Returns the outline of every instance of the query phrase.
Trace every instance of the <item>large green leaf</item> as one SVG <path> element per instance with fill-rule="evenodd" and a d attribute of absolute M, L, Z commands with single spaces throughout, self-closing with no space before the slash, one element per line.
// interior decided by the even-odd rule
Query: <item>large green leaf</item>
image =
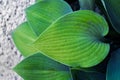
<path fill-rule="evenodd" d="M 28 45 L 34 41 L 34 39 L 36 39 L 38 34 L 42 33 L 48 26 L 49 28 L 49 25 L 53 23 L 56 19 L 72 11 L 72 10 L 69 6 L 68 4 L 63 1 L 59 0 L 60 1 L 48 0 L 39 0 L 37 1 L 39 2 L 34 5 L 30 7 L 26 10 L 27 16 L 27 18 L 29 22 L 26 23 L 24 23 L 14 31 L 12 35 L 14 42 L 15 43 L 17 47 L 20 51 L 25 57 L 35 53 L 37 50 L 30 45 Z M 28 25 L 28 23 L 32 25 L 28 26 L 30 25 Z M 33 27 L 31 29 L 30 27 L 30 26 Z"/>
<path fill-rule="evenodd" d="M 24 80 L 72 80 L 71 74 L 69 69 L 70 68 L 66 66 L 57 62 L 56 62 L 53 60 L 43 55 L 43 54 L 38 53 L 36 54 L 35 54 L 31 56 L 28 57 L 18 64 L 14 69 L 20 76 L 24 78 Z"/>
<path fill-rule="evenodd" d="M 85 10 L 93 10 L 95 4 L 95 0 L 79 0 L 80 8 L 80 9 Z"/>
<path fill-rule="evenodd" d="M 119 34 L 120 32 L 120 8 L 119 10 L 120 6 L 120 0 L 114 0 L 116 1 L 112 0 L 102 0 L 102 2 L 104 6 L 110 20 L 113 25 L 113 27 Z"/>
<path fill-rule="evenodd" d="M 35 32 L 37 36 L 41 34 L 39 33 L 42 33 L 46 28 L 60 17 L 70 12 L 72 12 L 72 9 L 70 7 L 65 1 L 61 0 L 45 0 L 41 1 L 32 6 L 30 6 L 30 7 L 26 9 L 26 13 L 27 19 L 34 32 Z"/>
<path fill-rule="evenodd" d="M 120 49 L 119 49 L 115 51 L 114 51 L 111 56 L 111 58 L 108 64 L 107 69 L 107 80 L 120 80 Z"/>
<path fill-rule="evenodd" d="M 97 72 L 93 71 L 95 72 L 86 72 L 78 70 L 72 70 L 73 79 L 76 80 L 106 80 L 106 75 L 103 73 Z"/>
<path fill-rule="evenodd" d="M 33 40 L 34 42 L 37 37 L 29 26 L 27 22 L 26 22 L 22 24 L 13 31 L 12 36 L 14 42 L 17 47 L 24 56 L 30 55 L 36 52 L 37 50 L 33 47 L 30 45 L 29 44 L 33 42 Z"/>
<path fill-rule="evenodd" d="M 88 10 L 81 10 L 69 14 L 63 17 L 58 20 L 43 32 L 39 37 L 33 44 L 34 48 L 35 47 L 43 53 L 56 60 L 67 65 L 74 67 L 90 67 L 96 65 L 102 61 L 107 55 L 109 51 L 109 44 L 102 42 L 101 40 L 108 32 L 108 26 L 104 18 L 99 15 L 98 14 Z"/>

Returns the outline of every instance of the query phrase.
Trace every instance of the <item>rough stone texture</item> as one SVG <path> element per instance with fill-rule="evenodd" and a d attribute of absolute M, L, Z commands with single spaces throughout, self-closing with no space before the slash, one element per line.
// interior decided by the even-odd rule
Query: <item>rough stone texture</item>
<path fill-rule="evenodd" d="M 35 0 L 0 0 L 0 80 L 22 80 L 22 78 L 15 73 L 12 69 L 13 67 L 23 59 L 23 55 L 22 57 L 21 55 L 14 45 L 14 44 L 11 38 L 11 32 L 20 24 L 26 20 L 25 15 L 25 11 L 24 13 L 25 8 L 33 4 L 34 4 Z"/>

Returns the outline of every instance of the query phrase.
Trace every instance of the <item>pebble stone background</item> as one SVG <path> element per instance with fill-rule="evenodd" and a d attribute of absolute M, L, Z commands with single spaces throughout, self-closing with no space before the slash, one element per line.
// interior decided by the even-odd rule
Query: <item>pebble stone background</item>
<path fill-rule="evenodd" d="M 19 52 L 14 45 L 14 44 L 11 37 L 11 32 L 19 25 L 26 20 L 25 15 L 25 14 L 24 10 L 29 6 L 35 3 L 35 0 L 0 0 L 0 80 L 23 80 L 22 78 L 15 73 L 12 69 L 13 67 L 23 59 L 23 57 Z"/>

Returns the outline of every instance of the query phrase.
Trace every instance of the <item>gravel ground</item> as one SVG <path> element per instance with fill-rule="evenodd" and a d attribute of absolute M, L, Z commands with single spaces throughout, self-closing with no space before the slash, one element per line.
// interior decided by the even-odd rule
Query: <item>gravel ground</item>
<path fill-rule="evenodd" d="M 12 70 L 13 67 L 23 59 L 23 57 L 19 52 L 14 45 L 14 44 L 11 38 L 11 32 L 19 25 L 26 20 L 25 15 L 25 11 L 24 13 L 25 8 L 33 4 L 34 4 L 35 0 L 0 0 L 0 80 L 24 80 L 13 71 Z"/>

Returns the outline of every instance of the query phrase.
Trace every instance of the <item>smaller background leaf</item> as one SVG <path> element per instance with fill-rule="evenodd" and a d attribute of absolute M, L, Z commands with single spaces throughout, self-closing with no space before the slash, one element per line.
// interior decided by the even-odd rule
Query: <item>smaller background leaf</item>
<path fill-rule="evenodd" d="M 120 8 L 119 10 L 120 6 L 120 0 L 114 0 L 116 1 L 112 0 L 101 0 L 106 11 L 110 21 L 112 24 L 114 29 L 119 33 L 120 33 Z"/>
<path fill-rule="evenodd" d="M 111 56 L 111 58 L 107 66 L 107 80 L 120 80 L 120 47 L 119 49 L 113 52 Z"/>
<path fill-rule="evenodd" d="M 38 51 L 33 47 L 29 44 L 33 42 L 34 42 L 37 37 L 30 27 L 29 26 L 27 22 L 26 22 L 22 24 L 18 27 L 12 32 L 12 38 L 16 46 L 22 54 L 23 56 L 27 56 L 32 54 Z"/>
<path fill-rule="evenodd" d="M 38 2 L 32 6 L 30 6 L 30 7 L 26 9 L 26 16 L 30 26 L 38 37 L 47 27 L 48 27 L 55 21 L 60 17 L 68 13 L 72 12 L 72 9 L 71 8 L 65 1 L 61 0 L 40 0 L 42 1 L 38 0 Z"/>
<path fill-rule="evenodd" d="M 40 53 L 36 53 L 38 54 L 35 54 L 26 58 L 15 67 L 14 69 L 20 76 L 24 78 L 24 80 L 72 80 L 72 77 L 70 72 L 69 67 L 68 67 L 53 60 L 47 57 Z"/>

